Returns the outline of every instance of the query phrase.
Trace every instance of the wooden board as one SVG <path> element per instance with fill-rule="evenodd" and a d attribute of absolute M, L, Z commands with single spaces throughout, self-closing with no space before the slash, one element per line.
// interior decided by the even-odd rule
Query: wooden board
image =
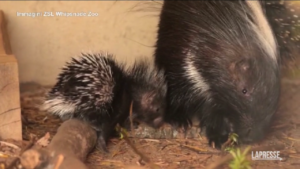
<path fill-rule="evenodd" d="M 17 60 L 12 53 L 8 36 L 6 29 L 6 24 L 4 14 L 0 9 L 0 139 L 9 139 L 22 140 L 22 125 L 21 118 L 19 81 L 18 64 Z"/>
<path fill-rule="evenodd" d="M 8 36 L 6 28 L 6 22 L 3 11 L 0 10 L 0 45 L 1 43 L 0 48 L 0 54 L 5 54 L 9 55 L 12 54 L 11 46 L 10 45 Z"/>

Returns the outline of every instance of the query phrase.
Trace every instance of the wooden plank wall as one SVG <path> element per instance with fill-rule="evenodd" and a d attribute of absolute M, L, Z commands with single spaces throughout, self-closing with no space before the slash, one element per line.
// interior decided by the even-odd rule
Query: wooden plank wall
<path fill-rule="evenodd" d="M 22 126 L 21 117 L 20 100 L 19 77 L 18 68 L 18 64 L 17 60 L 13 54 L 11 48 L 6 28 L 6 23 L 4 13 L 0 9 L 0 139 L 9 139 L 22 140 Z"/>

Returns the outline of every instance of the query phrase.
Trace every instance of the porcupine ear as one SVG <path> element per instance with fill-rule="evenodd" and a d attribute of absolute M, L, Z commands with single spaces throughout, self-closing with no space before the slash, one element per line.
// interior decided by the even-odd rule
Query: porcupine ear
<path fill-rule="evenodd" d="M 229 71 L 232 72 L 232 73 L 237 71 L 242 72 L 246 72 L 248 69 L 249 71 L 250 65 L 246 60 L 238 60 L 240 61 L 230 63 L 229 67 Z"/>
<path fill-rule="evenodd" d="M 229 70 L 230 74 L 229 74 L 231 79 L 232 85 L 234 85 L 238 91 L 243 92 L 245 96 L 249 96 L 249 94 L 253 92 L 253 87 L 251 83 L 247 82 L 247 80 L 243 78 L 245 77 L 245 76 L 250 78 L 252 73 L 252 71 L 249 71 L 251 65 L 250 65 L 251 63 L 246 60 L 241 60 L 237 62 L 232 62 L 229 66 Z"/>

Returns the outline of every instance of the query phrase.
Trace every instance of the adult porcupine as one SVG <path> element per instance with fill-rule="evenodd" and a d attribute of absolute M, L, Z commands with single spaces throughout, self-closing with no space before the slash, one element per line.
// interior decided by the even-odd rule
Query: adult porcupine
<path fill-rule="evenodd" d="M 264 15 L 259 1 L 164 1 L 160 17 L 155 56 L 155 61 L 158 66 L 165 69 L 166 79 L 168 83 L 166 121 L 174 124 L 187 126 L 193 117 L 197 117 L 200 122 L 200 127 L 204 127 L 210 143 L 214 142 L 217 148 L 220 148 L 221 144 L 227 140 L 229 133 L 233 132 L 238 134 L 241 142 L 248 143 L 262 139 L 277 108 L 280 92 L 280 66 L 276 42 L 271 29 Z"/>
<path fill-rule="evenodd" d="M 158 127 L 162 124 L 165 105 L 166 86 L 164 82 L 163 72 L 159 71 L 145 60 L 137 61 L 132 67 L 125 69 L 124 65 L 116 62 L 111 54 L 101 54 L 83 54 L 78 59 L 72 58 L 72 61 L 67 63 L 58 77 L 58 81 L 47 95 L 44 105 L 44 109 L 53 114 L 59 115 L 63 119 L 76 118 L 84 120 L 90 123 L 98 132 L 100 147 L 107 151 L 106 146 L 106 142 L 115 127 L 116 123 L 122 124 L 129 115 L 131 101 L 133 101 L 133 119 L 143 122 L 153 127 Z"/>

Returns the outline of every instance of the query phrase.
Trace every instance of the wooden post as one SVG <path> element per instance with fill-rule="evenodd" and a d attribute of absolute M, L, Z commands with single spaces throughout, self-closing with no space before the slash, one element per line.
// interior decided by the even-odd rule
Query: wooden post
<path fill-rule="evenodd" d="M 13 54 L 11 48 L 8 36 L 6 29 L 6 24 L 4 14 L 0 9 L 0 139 L 9 139 L 22 140 L 22 124 L 21 119 L 20 98 L 19 79 L 18 68 L 18 64 L 17 60 Z"/>

